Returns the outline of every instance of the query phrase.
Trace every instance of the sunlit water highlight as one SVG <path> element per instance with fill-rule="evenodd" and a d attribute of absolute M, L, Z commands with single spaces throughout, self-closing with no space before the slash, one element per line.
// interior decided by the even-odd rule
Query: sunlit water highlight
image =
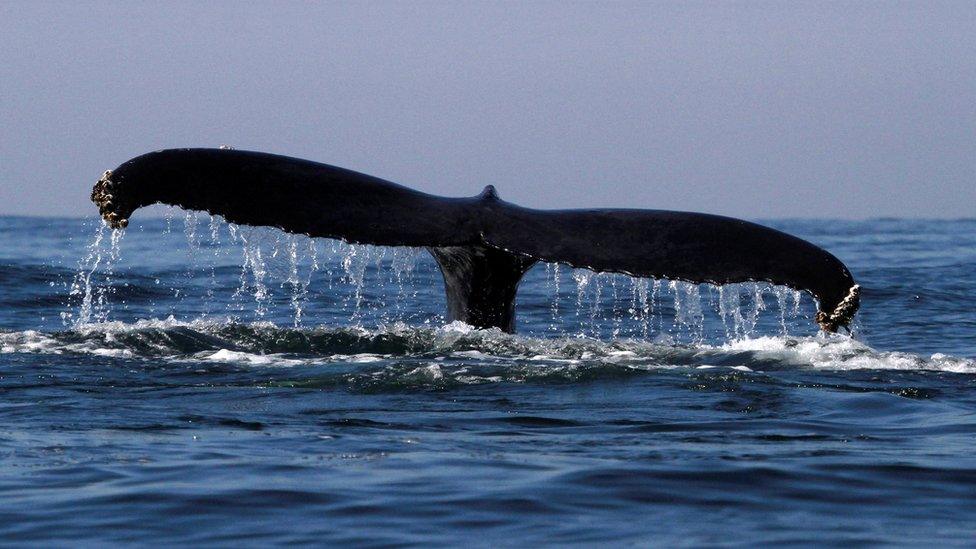
<path fill-rule="evenodd" d="M 356 246 L 224 223 L 211 217 L 169 210 L 162 219 L 136 218 L 123 235 L 92 220 L 0 218 L 0 388 L 4 393 L 0 447 L 5 457 L 0 512 L 3 538 L 17 542 L 126 542 L 142 538 L 171 543 L 300 542 L 536 544 L 573 542 L 691 544 L 956 542 L 963 545 L 976 535 L 976 316 L 976 221 L 786 221 L 772 224 L 828 248 L 845 261 L 865 289 L 854 338 L 816 334 L 810 296 L 762 284 L 714 286 L 603 275 L 542 263 L 528 273 L 518 293 L 518 336 L 443 322 L 443 286 L 436 266 L 424 250 Z"/>

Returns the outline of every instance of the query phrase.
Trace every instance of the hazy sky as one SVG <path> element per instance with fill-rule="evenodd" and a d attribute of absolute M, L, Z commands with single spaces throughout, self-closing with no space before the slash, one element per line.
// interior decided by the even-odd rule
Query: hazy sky
<path fill-rule="evenodd" d="M 87 195 L 98 175 L 131 157 L 157 148 L 229 145 L 308 158 L 361 171 L 441 195 L 473 195 L 490 182 L 504 199 L 535 207 L 629 207 L 695 210 L 749 217 L 976 216 L 976 2 L 797 3 L 541 3 L 82 2 L 0 1 L 0 214 L 95 214 Z"/>

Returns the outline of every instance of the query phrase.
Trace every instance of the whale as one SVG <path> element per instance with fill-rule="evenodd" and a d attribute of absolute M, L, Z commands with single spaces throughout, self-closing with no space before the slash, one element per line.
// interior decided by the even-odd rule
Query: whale
<path fill-rule="evenodd" d="M 154 151 L 134 158 L 103 174 L 95 184 L 91 196 L 105 222 L 113 228 L 125 228 L 136 209 L 159 203 L 221 216 L 230 224 L 273 227 L 291 233 L 342 240 L 352 244 L 422 247 L 432 255 L 443 274 L 448 321 L 460 320 L 475 327 L 516 332 L 515 298 L 522 276 L 537 262 L 557 263 L 593 271 L 719 285 L 760 280 L 810 293 L 818 304 L 814 320 L 826 333 L 849 327 L 860 305 L 860 288 L 846 266 L 831 253 L 798 237 L 744 220 L 712 214 L 648 209 L 532 209 L 505 201 L 491 184 L 472 197 L 441 197 L 337 166 L 268 153 L 221 148 L 185 148 Z"/>

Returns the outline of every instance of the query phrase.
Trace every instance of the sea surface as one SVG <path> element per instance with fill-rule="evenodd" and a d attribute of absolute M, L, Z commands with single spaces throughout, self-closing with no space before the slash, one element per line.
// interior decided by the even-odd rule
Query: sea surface
<path fill-rule="evenodd" d="M 103 227 L 98 219 L 0 218 L 0 537 L 9 545 L 258 545 L 281 544 L 526 546 L 571 544 L 661 546 L 850 545 L 973 545 L 976 541 L 976 220 L 772 220 L 763 222 L 826 247 L 846 263 L 864 290 L 852 336 L 817 334 L 810 296 L 759 283 L 719 287 L 601 275 L 541 263 L 528 273 L 518 293 L 518 336 L 444 321 L 443 284 L 436 266 L 424 250 L 370 248 L 232 225 L 207 216 L 158 209 L 155 217 L 137 214 L 124 234 Z"/>

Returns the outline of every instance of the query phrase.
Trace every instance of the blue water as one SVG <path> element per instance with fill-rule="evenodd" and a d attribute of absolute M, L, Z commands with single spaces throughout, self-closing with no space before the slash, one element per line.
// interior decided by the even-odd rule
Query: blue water
<path fill-rule="evenodd" d="M 579 543 L 616 545 L 899 544 L 971 544 L 976 535 L 976 221 L 772 221 L 766 223 L 824 246 L 846 262 L 865 291 L 853 338 L 816 334 L 810 297 L 780 288 L 748 284 L 720 288 L 638 280 L 539 265 L 528 274 L 518 294 L 519 336 L 444 324 L 442 285 L 436 266 L 422 251 L 354 247 L 170 212 L 163 219 L 137 215 L 123 237 L 92 220 L 0 218 L 0 537 L 10 544 L 133 543 L 255 545 L 313 542 L 374 545 L 526 545 Z"/>

